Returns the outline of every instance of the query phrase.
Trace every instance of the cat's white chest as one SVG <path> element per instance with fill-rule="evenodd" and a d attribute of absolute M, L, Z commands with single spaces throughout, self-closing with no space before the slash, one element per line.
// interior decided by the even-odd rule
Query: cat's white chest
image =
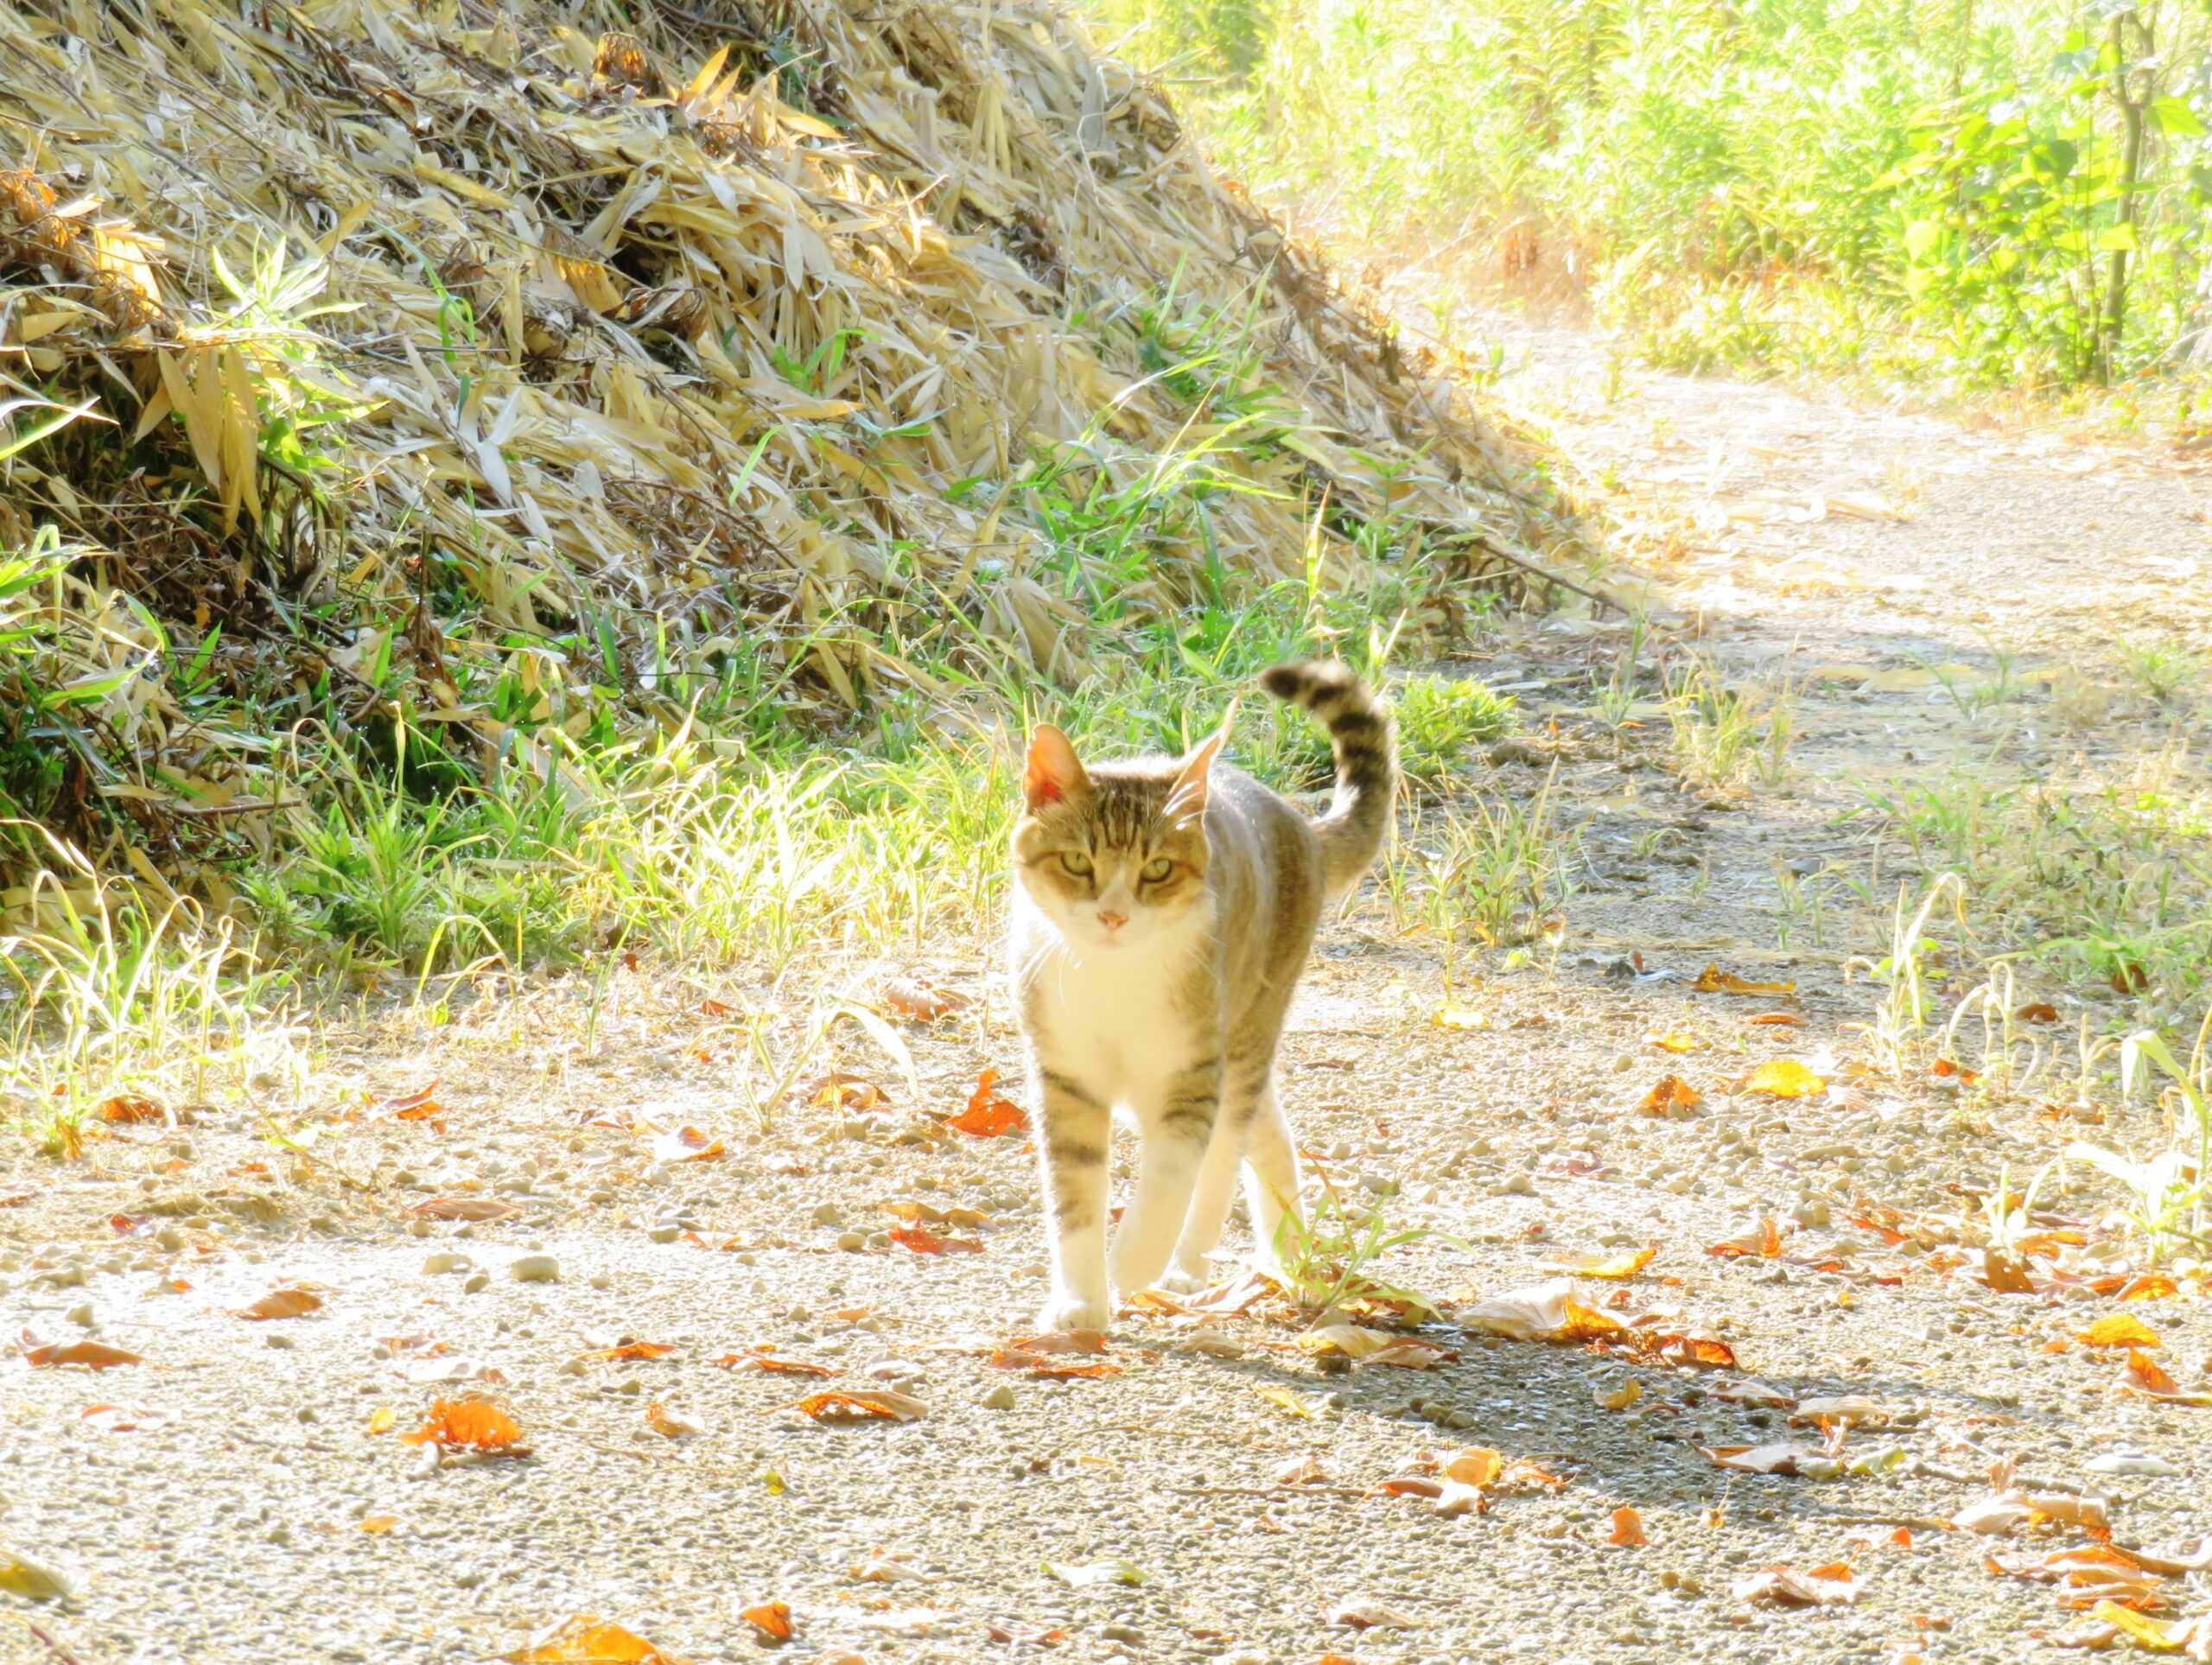
<path fill-rule="evenodd" d="M 1171 1077 L 1192 1063 L 1192 1015 L 1179 1004 L 1190 998 L 1192 939 L 1179 933 L 1132 951 L 1098 950 L 1079 956 L 1063 947 L 1048 950 L 1040 967 L 1032 1007 L 1044 1057 L 1049 1066 L 1079 1081 L 1091 1092 L 1118 1105 L 1135 1108 L 1154 1097 Z"/>

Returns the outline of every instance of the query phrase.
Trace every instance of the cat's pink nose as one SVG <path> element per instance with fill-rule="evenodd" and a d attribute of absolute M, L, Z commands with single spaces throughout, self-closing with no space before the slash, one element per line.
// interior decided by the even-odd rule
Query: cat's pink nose
<path fill-rule="evenodd" d="M 1110 935 L 1127 922 L 1128 914 L 1103 909 L 1096 913 L 1099 921 Z"/>

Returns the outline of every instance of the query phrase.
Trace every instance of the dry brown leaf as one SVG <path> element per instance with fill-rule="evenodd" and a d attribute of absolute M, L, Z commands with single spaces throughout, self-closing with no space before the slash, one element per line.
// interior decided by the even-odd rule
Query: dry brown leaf
<path fill-rule="evenodd" d="M 884 984 L 883 1002 L 893 1014 L 918 1021 L 933 1022 L 962 1010 L 972 1003 L 967 995 L 938 988 L 925 978 L 894 978 Z"/>
<path fill-rule="evenodd" d="M 894 1244 L 918 1254 L 939 1255 L 950 1253 L 983 1253 L 983 1244 L 976 1239 L 940 1236 L 922 1226 L 902 1226 L 893 1229 L 888 1235 Z"/>
<path fill-rule="evenodd" d="M 1802 1572 L 1785 1566 L 1775 1566 L 1738 1580 L 1731 1592 L 1739 1600 L 1800 1606 L 1840 1605 L 1856 1602 L 1863 1588 L 1847 1563 L 1836 1562 Z"/>
<path fill-rule="evenodd" d="M 304 1287 L 289 1287 L 276 1289 L 257 1299 L 247 1306 L 235 1311 L 234 1316 L 252 1320 L 271 1320 L 300 1317 L 319 1311 L 324 1304 L 320 1295 Z"/>
<path fill-rule="evenodd" d="M 1679 1075 L 1669 1073 L 1662 1077 L 1638 1103 L 1636 1108 L 1639 1113 L 1657 1117 L 1669 1117 L 1693 1109 L 1703 1102 L 1701 1096 Z"/>
<path fill-rule="evenodd" d="M 1784 995 L 1795 993 L 1795 981 L 1770 982 L 1756 982 L 1745 979 L 1734 974 L 1721 971 L 1716 963 L 1709 963 L 1691 987 L 1698 993 L 1726 993 L 1734 995 Z"/>
<path fill-rule="evenodd" d="M 651 1141 L 651 1153 L 656 1160 L 662 1162 L 715 1160 L 723 1156 L 725 1148 L 723 1141 L 687 1124 L 664 1133 L 657 1133 Z"/>
<path fill-rule="evenodd" d="M 836 1368 L 808 1361 L 785 1357 L 764 1350 L 723 1355 L 711 1362 L 724 1369 L 755 1369 L 772 1373 L 797 1375 L 817 1377 L 830 1377 L 837 1375 Z"/>
<path fill-rule="evenodd" d="M 1993 1247 L 1983 1249 L 1983 1280 L 1993 1292 L 2002 1293 L 2033 1293 L 2036 1287 L 2024 1261 L 2016 1255 L 2009 1254 Z"/>
<path fill-rule="evenodd" d="M 480 1223 L 505 1219 L 523 1212 L 519 1205 L 491 1197 L 441 1196 L 411 1205 L 407 1211 L 423 1217 Z"/>
<path fill-rule="evenodd" d="M 804 1397 L 793 1407 L 817 1420 L 827 1422 L 912 1421 L 926 1414 L 926 1405 L 911 1396 L 887 1389 L 848 1389 L 825 1391 Z"/>
<path fill-rule="evenodd" d="M 72 1343 L 41 1345 L 29 1348 L 22 1355 L 31 1367 L 77 1366 L 101 1369 L 142 1363 L 140 1356 L 104 1343 L 86 1340 Z"/>
<path fill-rule="evenodd" d="M 1721 1446 L 1700 1449 L 1718 1465 L 1760 1474 L 1819 1478 L 1831 1477 L 1842 1467 L 1839 1460 L 1806 1446 L 1787 1443 L 1778 1443 L 1751 1446 Z"/>
<path fill-rule="evenodd" d="M 1646 1547 L 1649 1541 L 1645 1533 L 1639 1511 L 1632 1507 L 1624 1506 L 1613 1510 L 1611 1530 L 1606 1541 L 1609 1544 L 1624 1547 Z"/>
<path fill-rule="evenodd" d="M 2048 1002 L 2031 1002 L 2021 1005 L 2013 1014 L 2017 1020 L 2026 1022 L 2048 1024 L 2057 1021 L 2059 1014 L 2056 1007 Z"/>

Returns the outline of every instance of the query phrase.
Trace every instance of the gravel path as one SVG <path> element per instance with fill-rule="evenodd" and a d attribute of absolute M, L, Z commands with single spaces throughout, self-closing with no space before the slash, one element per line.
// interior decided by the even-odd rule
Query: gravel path
<path fill-rule="evenodd" d="M 742 1610 L 787 1603 L 799 1660 L 1621 1661 L 2056 1660 L 2049 1637 L 2075 1624 L 2048 1584 L 1992 1575 L 1985 1554 L 2041 1555 L 2082 1535 L 2025 1525 L 2006 1539 L 1947 1528 L 2006 1463 L 2050 1510 L 2101 1496 L 2120 1541 L 2184 1543 L 2203 1530 L 2212 1413 L 2125 1391 L 2119 1355 L 2075 1341 L 2099 1317 L 2141 1313 L 2184 1388 L 2202 1388 L 2212 1328 L 2201 1300 L 2114 1300 L 2128 1259 L 2114 1233 L 2049 1246 L 2040 1294 L 2000 1294 L 1977 1279 L 1979 1199 L 2083 1132 L 2062 1063 L 2012 1093 L 1860 1075 L 1872 996 L 1842 960 L 1872 945 L 1872 908 L 1778 941 L 1779 872 L 1860 848 L 1847 775 L 2065 745 L 2036 683 L 2000 732 L 1918 687 L 1881 694 L 1847 677 L 1808 681 L 1789 781 L 1734 796 L 1678 791 L 1657 734 L 1589 722 L 1587 677 L 1620 648 L 1612 626 L 1558 619 L 1486 641 L 1469 668 L 1520 691 L 1529 722 L 1488 790 L 1526 798 L 1551 767 L 1582 843 L 1560 954 L 1475 961 L 1395 931 L 1372 893 L 1325 934 L 1287 1040 L 1284 1096 L 1315 1168 L 1397 1223 L 1451 1233 L 1393 1250 L 1377 1273 L 1451 1311 L 1541 1281 L 1561 1255 L 1658 1249 L 1632 1280 L 1578 1282 L 1575 1299 L 1649 1335 L 1725 1342 L 1736 1365 L 1695 1369 L 1624 1337 L 1591 1349 L 1432 1328 L 1451 1356 L 1424 1369 L 1313 1356 L 1280 1314 L 1128 1314 L 1092 1377 L 1045 1378 L 991 1361 L 1044 1294 L 1040 1221 L 1023 1138 L 971 1139 L 938 1125 L 1015 1046 L 985 941 L 893 963 L 809 967 L 772 984 L 617 968 L 587 1030 L 588 989 L 478 1000 L 435 1030 L 392 1017 L 334 1038 L 305 1108 L 336 1116 L 305 1155 L 266 1141 L 245 1110 L 205 1111 L 184 1130 L 121 1128 L 64 1168 L 16 1150 L 0 1248 L 10 1321 L 35 1344 L 92 1339 L 143 1357 L 108 1370 L 1 1363 L 0 1534 L 72 1581 L 67 1601 L 0 1596 L 0 1659 L 211 1665 L 489 1659 L 572 1613 L 616 1621 L 681 1660 L 753 1660 L 778 1648 Z M 2110 670 L 2113 636 L 2147 629 L 2207 637 L 2207 482 L 2167 461 L 1817 403 L 1771 389 L 1652 378 L 1608 404 L 1598 357 L 1580 337 L 1498 324 L 1515 367 L 1504 384 L 1595 478 L 1611 470 L 1623 543 L 1650 574 L 1661 624 L 1701 636 L 1726 666 L 1993 663 L 2003 650 L 2112 690 L 2111 746 L 2153 735 Z M 842 995 L 874 1001 L 890 975 L 928 976 L 969 1003 L 936 1025 L 902 1022 L 921 1091 L 852 1023 L 799 1072 L 847 1070 L 888 1096 L 874 1110 L 791 1096 L 755 1127 L 721 1013 L 760 1011 L 780 1056 Z M 1792 1408 L 1848 1395 L 1868 1400 L 1829 1479 L 1723 1468 L 1703 1448 L 1823 1443 Z M 402 1442 L 435 1395 L 494 1390 L 520 1424 L 526 1455 L 476 1456 Z M 1856 1600 L 1791 1609 L 1736 1594 L 1750 1575 L 1849 1561 Z M 791 1406 L 817 1388 L 907 1395 L 917 1420 L 827 1427 Z M 1479 1447 L 1513 1466 L 1464 1513 L 1438 1508 L 1439 1462 Z M 1730 1087 L 1783 1057 L 1821 1070 L 1832 1090 L 1792 1101 Z M 295 1319 L 238 1316 L 272 1290 L 308 1285 L 321 1306 Z M 474 1223 L 425 1217 L 435 1198 L 506 1203 L 510 1217 Z M 1707 962 L 1796 995 L 1696 993 Z M 1703 1097 L 1670 1117 L 1637 1106 L 1672 1071 Z M 905 1217 L 978 1249 L 924 1253 L 890 1239 Z M 2141 1143 L 2149 1116 L 2105 1103 L 2097 1137 Z M 1780 1255 L 1706 1252 L 1770 1219 Z M 703 1160 L 653 1138 L 690 1124 L 726 1142 Z M 435 1117 L 380 1104 L 436 1079 Z M 2048 1190 L 2046 1205 L 2093 1222 L 2096 1198 Z M 2203 1607 L 2191 1573 L 2163 1581 L 2182 1612 Z M 1609 1542 L 1626 1507 L 1648 1543 Z"/>

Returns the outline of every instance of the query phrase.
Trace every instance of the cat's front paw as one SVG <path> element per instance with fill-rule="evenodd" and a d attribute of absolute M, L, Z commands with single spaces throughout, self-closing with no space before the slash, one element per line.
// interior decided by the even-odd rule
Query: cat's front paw
<path fill-rule="evenodd" d="M 1100 1300 L 1088 1300 L 1071 1294 L 1057 1293 L 1042 1307 L 1037 1318 L 1040 1329 L 1048 1332 L 1087 1330 L 1103 1331 L 1110 1326 L 1112 1313 L 1109 1302 Z"/>

